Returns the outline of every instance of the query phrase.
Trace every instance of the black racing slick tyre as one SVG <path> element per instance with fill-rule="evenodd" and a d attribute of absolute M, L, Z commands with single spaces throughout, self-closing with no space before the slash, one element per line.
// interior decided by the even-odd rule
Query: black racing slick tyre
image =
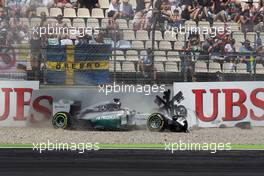
<path fill-rule="evenodd" d="M 57 129 L 59 128 L 64 129 L 68 129 L 72 127 L 71 119 L 71 115 L 69 113 L 65 112 L 60 112 L 56 113 L 53 117 L 52 122 L 53 127 Z"/>
<path fill-rule="evenodd" d="M 155 132 L 161 132 L 165 130 L 165 120 L 163 116 L 161 114 L 157 113 L 154 113 L 150 115 L 147 121 L 147 127 L 150 131 Z"/>

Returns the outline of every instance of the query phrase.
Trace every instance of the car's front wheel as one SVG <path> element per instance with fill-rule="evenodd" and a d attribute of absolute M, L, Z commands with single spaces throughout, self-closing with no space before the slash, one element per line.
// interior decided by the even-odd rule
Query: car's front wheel
<path fill-rule="evenodd" d="M 52 122 L 53 127 L 56 128 L 67 129 L 72 127 L 71 119 L 71 115 L 69 113 L 65 112 L 60 112 L 56 113 L 53 117 Z"/>
<path fill-rule="evenodd" d="M 161 114 L 157 113 L 153 113 L 155 114 L 151 114 L 148 119 L 147 124 L 148 129 L 151 131 L 156 132 L 160 132 L 165 130 L 165 121 L 164 117 Z"/>

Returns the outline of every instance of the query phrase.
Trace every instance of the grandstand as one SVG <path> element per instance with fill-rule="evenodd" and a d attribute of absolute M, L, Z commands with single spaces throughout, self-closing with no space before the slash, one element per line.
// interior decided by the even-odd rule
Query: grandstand
<path fill-rule="evenodd" d="M 70 8 L 65 6 L 60 7 L 55 3 L 51 6 L 42 6 L 36 5 L 30 1 L 24 6 L 20 4 L 6 2 L 1 8 L 7 14 L 1 13 L 1 24 L 7 17 L 9 25 L 1 25 L 1 29 L 11 27 L 12 32 L 11 37 L 19 36 L 20 40 L 14 39 L 9 39 L 10 43 L 2 47 L 1 53 L 5 53 L 4 48 L 11 47 L 18 53 L 25 52 L 23 59 L 19 53 L 20 65 L 26 65 L 26 69 L 27 79 L 40 79 L 43 83 L 48 84 L 45 78 L 47 56 L 48 38 L 58 39 L 58 45 L 61 45 L 63 39 L 69 46 L 72 40 L 72 45 L 85 44 L 112 45 L 111 53 L 107 59 L 109 62 L 109 71 L 110 75 L 108 81 L 113 81 L 133 83 L 137 82 L 141 83 L 154 81 L 159 83 L 171 83 L 177 81 L 210 81 L 257 80 L 264 80 L 264 60 L 262 42 L 264 39 L 264 27 L 263 23 L 264 15 L 264 9 L 259 1 L 250 2 L 246 1 L 239 3 L 236 1 L 223 1 L 236 6 L 241 11 L 235 11 L 241 17 L 237 20 L 231 16 L 233 12 L 231 6 L 225 9 L 227 21 L 215 19 L 208 20 L 205 14 L 202 13 L 205 8 L 199 10 L 200 19 L 184 19 L 183 14 L 184 8 L 194 6 L 195 1 L 187 1 L 191 3 L 187 5 L 184 1 L 176 5 L 177 0 L 163 1 L 162 11 L 157 26 L 153 26 L 153 17 L 155 13 L 155 7 L 150 6 L 146 3 L 142 11 L 138 11 L 139 5 L 137 0 L 128 0 L 133 10 L 132 16 L 121 16 L 124 14 L 117 14 L 117 18 L 111 14 L 109 9 L 112 2 L 107 0 L 99 0 L 97 5 L 90 9 L 77 3 L 72 3 Z M 34 32 L 34 27 L 40 27 L 46 24 L 53 26 L 58 25 L 58 16 L 62 17 L 62 24 L 70 28 L 93 28 L 87 37 L 88 42 L 80 37 L 76 34 L 62 35 L 58 35 L 52 36 L 47 34 L 43 35 L 41 43 L 42 59 L 32 59 L 32 52 L 30 41 Z M 156 73 L 157 79 L 153 80 L 152 74 L 145 77 L 139 67 L 139 62 L 146 54 L 147 48 L 151 48 L 154 56 L 154 69 Z M 194 35 L 188 30 L 175 31 L 175 26 L 176 22 L 187 29 L 194 28 L 224 28 L 223 34 L 212 37 L 212 33 L 204 34 Z M 247 23 L 243 24 L 244 15 L 247 10 L 251 11 L 250 18 L 263 15 L 260 21 L 255 20 L 254 24 Z M 179 8 L 182 12 L 180 17 L 173 16 L 172 7 Z M 250 50 L 243 50 L 243 46 L 246 40 L 251 45 Z M 19 72 L 20 75 L 22 71 L 17 66 L 9 72 Z M 41 70 L 41 77 L 36 77 L 35 69 Z M 114 6 L 114 8 L 118 7 L 122 4 L 128 2 L 120 0 L 120 4 Z M 190 47 L 192 39 L 195 39 L 196 45 Z M 92 55 L 84 49 L 83 49 L 83 55 Z M 105 53 L 99 53 L 91 52 L 105 57 Z M 74 48 L 69 47 L 65 52 L 70 54 L 69 50 Z M 37 66 L 33 66 L 32 61 L 38 62 Z M 46 18 L 43 22 L 43 12 L 45 12 Z M 7 71 L 0 68 L 0 74 Z M 12 9 L 16 5 L 18 12 Z M 171 13 L 169 16 L 162 13 L 165 12 Z M 225 32 L 228 27 L 230 29 L 230 33 Z M 74 82 L 67 81 L 70 85 Z M 252 25 L 252 31 L 248 26 Z M 28 47 L 28 53 L 24 50 Z M 62 84 L 63 80 L 58 82 Z M 85 83 L 83 80 L 79 83 Z M 70 3 L 75 1 L 67 1 Z M 24 75 L 21 79 L 25 79 Z M 246 32 L 244 29 L 246 25 Z"/>

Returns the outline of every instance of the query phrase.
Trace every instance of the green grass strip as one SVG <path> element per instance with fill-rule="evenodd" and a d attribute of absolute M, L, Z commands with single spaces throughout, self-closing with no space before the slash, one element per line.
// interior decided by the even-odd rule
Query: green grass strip
<path fill-rule="evenodd" d="M 100 149 L 154 149 L 164 150 L 165 149 L 165 145 L 163 144 L 100 144 L 98 145 Z M 254 145 L 232 144 L 231 146 L 232 150 L 264 150 L 264 144 L 262 145 Z M 29 149 L 34 147 L 33 144 L 0 144 L 0 148 L 4 149 L 5 148 L 29 148 Z M 72 146 L 72 144 L 69 144 L 69 146 Z M 76 145 L 78 145 L 77 143 Z"/>

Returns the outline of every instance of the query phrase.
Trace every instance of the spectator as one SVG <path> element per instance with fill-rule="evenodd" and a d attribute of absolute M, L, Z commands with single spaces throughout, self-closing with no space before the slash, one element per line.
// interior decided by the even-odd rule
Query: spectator
<path fill-rule="evenodd" d="M 119 29 L 119 25 L 117 21 L 110 17 L 108 21 L 107 28 L 106 26 L 107 36 L 110 38 L 114 41 L 116 41 L 116 42 L 120 40 L 121 38 L 121 33 L 117 30 Z"/>
<path fill-rule="evenodd" d="M 253 56 L 252 55 L 253 49 L 250 44 L 250 41 L 249 40 L 245 40 L 242 44 L 241 48 L 239 49 L 239 53 L 242 55 L 241 62 L 243 62 L 247 64 L 247 71 L 250 72 L 251 72 L 253 68 L 252 66 L 252 62 L 255 62 L 251 60 L 253 59 Z"/>
<path fill-rule="evenodd" d="M 134 30 L 147 29 L 149 25 L 148 26 L 149 22 L 148 24 L 147 12 L 148 13 L 146 10 L 143 10 L 141 11 L 136 13 L 135 17 L 134 15 L 133 24 L 133 28 Z"/>
<path fill-rule="evenodd" d="M 61 8 L 73 8 L 74 7 L 72 3 L 68 0 L 55 0 L 55 6 Z"/>
<path fill-rule="evenodd" d="M 63 21 L 63 16 L 62 15 L 58 15 L 57 18 L 56 28 L 57 27 L 67 27 L 67 23 Z"/>
<path fill-rule="evenodd" d="M 58 15 L 57 18 L 57 22 L 55 26 L 56 28 L 56 32 L 58 29 L 59 31 L 58 30 L 59 33 L 60 34 L 64 34 L 66 32 L 67 24 L 67 23 L 63 21 L 63 16 L 62 15 Z"/>
<path fill-rule="evenodd" d="M 120 4 L 119 0 L 111 0 L 108 11 L 108 16 L 113 18 L 114 20 L 118 18 L 121 14 L 120 13 Z"/>
<path fill-rule="evenodd" d="M 9 45 L 7 43 L 8 31 L 8 27 L 5 21 L 4 21 L 0 23 L 0 46 L 3 46 L 1 47 L 6 46 Z"/>
<path fill-rule="evenodd" d="M 190 20 L 190 15 L 188 7 L 190 6 L 187 5 L 183 5 L 182 9 L 183 9 L 181 14 L 181 18 L 185 20 Z"/>
<path fill-rule="evenodd" d="M 59 43 L 59 39 L 57 35 L 53 34 L 51 35 L 49 35 L 47 40 L 47 44 L 50 46 L 57 46 L 61 43 Z"/>
<path fill-rule="evenodd" d="M 257 12 L 264 12 L 264 0 L 259 0 L 258 9 L 257 7 Z"/>
<path fill-rule="evenodd" d="M 45 12 L 41 12 L 41 21 L 38 27 L 42 27 L 41 29 L 43 30 L 41 31 L 43 35 L 42 34 L 41 39 L 42 47 L 46 47 L 47 43 L 47 39 L 48 35 L 47 33 L 48 25 L 49 25 L 47 19 L 46 13 Z"/>
<path fill-rule="evenodd" d="M 57 19 L 57 21 L 56 26 L 59 27 L 67 27 L 67 23 L 63 21 L 63 16 L 62 15 L 58 15 L 56 19 Z"/>
<path fill-rule="evenodd" d="M 179 13 L 180 16 L 182 11 L 181 6 L 181 0 L 169 0 L 171 8 L 171 13 L 175 13 L 173 12 L 177 9 Z"/>
<path fill-rule="evenodd" d="M 132 5 L 129 3 L 129 0 L 122 0 L 122 2 L 120 6 L 121 17 L 127 19 L 133 19 L 134 13 Z"/>
<path fill-rule="evenodd" d="M 252 32 L 253 32 L 253 30 L 254 24 L 251 17 L 250 18 L 250 13 L 248 9 L 244 10 L 241 14 L 240 18 L 241 28 L 243 33 Z"/>
<path fill-rule="evenodd" d="M 28 18 L 32 18 L 37 16 L 36 13 L 36 8 L 32 6 L 31 6 L 26 10 L 25 14 L 26 13 L 25 15 L 27 15 L 24 17 Z"/>
<path fill-rule="evenodd" d="M 242 42 L 242 46 L 240 47 L 239 52 L 242 54 L 247 54 L 252 52 L 253 50 L 253 49 L 250 44 L 250 41 L 248 40 L 244 40 L 246 41 Z M 246 57 L 248 57 L 247 55 Z"/>
<path fill-rule="evenodd" d="M 264 50 L 263 45 L 259 45 L 256 49 L 256 62 L 262 64 L 264 67 Z"/>
<path fill-rule="evenodd" d="M 39 26 L 42 27 L 47 27 L 48 25 L 47 16 L 45 12 L 41 12 L 40 17 L 41 15 L 41 21 Z"/>
<path fill-rule="evenodd" d="M 12 18 L 9 23 L 10 24 L 9 28 L 9 32 L 12 34 L 9 34 L 13 36 L 12 37 L 13 43 L 20 44 L 23 39 L 25 35 L 24 35 L 22 30 L 23 28 L 23 26 L 19 19 L 20 18 Z"/>
<path fill-rule="evenodd" d="M 235 40 L 230 37 L 229 36 L 227 43 L 226 41 L 225 48 L 224 47 L 226 55 L 225 58 L 225 60 L 229 62 L 234 60 L 235 62 L 235 57 L 233 56 L 236 51 L 235 48 L 234 44 L 235 46 Z"/>
<path fill-rule="evenodd" d="M 136 0 L 136 5 L 137 3 L 136 10 L 135 8 L 136 13 L 141 11 L 145 9 L 145 0 Z"/>
<path fill-rule="evenodd" d="M 258 31 L 255 39 L 255 48 L 260 47 L 258 46 L 262 46 L 262 40 L 260 35 L 260 31 L 259 33 Z"/>
<path fill-rule="evenodd" d="M 240 18 L 240 12 L 242 11 L 242 7 L 240 2 L 238 1 L 233 1 L 229 2 L 227 9 L 228 15 L 228 19 L 230 19 L 232 21 L 238 22 Z"/>
<path fill-rule="evenodd" d="M 31 51 L 30 62 L 32 70 L 33 78 L 35 80 L 39 80 L 40 78 L 40 68 L 42 57 L 42 45 L 41 38 L 35 33 L 30 40 L 30 47 Z"/>
<path fill-rule="evenodd" d="M 213 0 L 213 2 L 211 3 L 206 4 L 209 6 L 207 14 L 208 14 L 209 19 L 213 20 L 211 21 L 215 21 L 219 20 L 223 22 L 227 22 L 227 8 L 229 1 L 227 0 Z"/>
<path fill-rule="evenodd" d="M 7 14 L 4 8 L 0 7 L 0 20 L 4 19 L 7 15 Z"/>
<path fill-rule="evenodd" d="M 2 8 L 6 5 L 5 4 L 4 0 L 0 0 L 0 8 Z"/>
<path fill-rule="evenodd" d="M 73 41 L 70 39 L 68 35 L 62 35 L 60 42 L 61 47 L 62 46 L 69 45 L 73 45 Z"/>
<path fill-rule="evenodd" d="M 150 10 L 151 6 L 150 0 L 146 0 L 142 1 L 137 3 L 139 3 L 137 7 L 136 13 L 133 20 L 133 29 L 136 30 L 142 29 L 146 29 L 146 30 L 150 28 L 151 24 L 151 21 L 150 23 L 152 16 L 152 10 Z M 140 11 L 138 10 L 141 9 Z"/>
<path fill-rule="evenodd" d="M 98 0 L 79 0 L 80 6 L 81 8 L 85 8 L 84 7 L 89 9 L 90 13 L 91 13 L 93 8 L 100 8 L 100 4 L 99 4 Z"/>
<path fill-rule="evenodd" d="M 163 24 L 165 20 L 170 20 L 170 18 L 172 14 L 171 9 L 171 5 L 169 1 L 170 0 L 164 0 L 164 2 L 163 0 L 160 8 L 161 10 L 161 19 L 160 17 L 159 22 Z"/>
<path fill-rule="evenodd" d="M 170 17 L 170 22 L 172 23 L 172 27 L 180 28 L 180 27 L 182 24 L 182 22 L 179 10 L 177 9 L 175 9 L 173 13 Z"/>
<path fill-rule="evenodd" d="M 42 4 L 46 7 L 50 8 L 51 7 L 54 5 L 54 0 L 42 0 Z"/>
<path fill-rule="evenodd" d="M 2 53 L 6 53 L 10 50 L 9 47 L 11 46 L 13 38 L 12 32 L 8 31 L 10 27 L 9 28 L 9 24 L 5 21 L 0 24 L 0 52 Z M 3 57 L 2 60 L 4 64 L 5 65 L 9 65 L 10 63 L 10 57 Z"/>
<path fill-rule="evenodd" d="M 180 54 L 181 64 L 181 71 L 183 75 L 184 79 L 184 81 L 192 82 L 194 77 L 194 64 L 192 60 L 192 53 L 188 47 L 189 43 L 188 45 L 189 42 L 186 42 L 185 46 L 184 46 L 182 51 L 178 54 Z"/>
<path fill-rule="evenodd" d="M 89 40 L 92 39 L 88 36 L 78 36 L 78 34 L 75 41 L 75 45 L 85 45 L 89 44 Z"/>
<path fill-rule="evenodd" d="M 263 25 L 264 17 L 264 11 L 260 11 L 262 12 L 256 14 L 253 18 L 254 23 L 255 27 L 254 25 L 254 31 L 257 32 L 264 32 L 264 23 Z"/>
<path fill-rule="evenodd" d="M 201 7 L 201 12 L 200 12 L 201 14 L 199 15 L 201 20 L 203 18 L 205 19 L 211 23 L 213 22 L 213 18 L 210 16 L 209 15 L 210 11 L 211 13 L 211 9 L 213 2 L 212 2 L 208 0 L 202 0 L 202 3 L 201 1 L 197 1 L 199 2 L 200 9 Z"/>
<path fill-rule="evenodd" d="M 257 11 L 257 8 L 254 6 L 253 1 L 254 0 L 249 0 L 245 3 L 248 5 L 246 5 L 244 10 L 249 10 L 250 17 L 253 17 Z"/>
<path fill-rule="evenodd" d="M 27 5 L 23 3 L 25 2 L 23 1 L 18 2 L 15 0 L 10 0 L 6 2 L 6 7 L 8 8 L 8 12 L 11 18 L 12 17 L 17 17 L 22 16 L 21 11 L 22 7 Z"/>
<path fill-rule="evenodd" d="M 154 57 L 153 52 L 151 48 L 148 48 L 146 54 L 141 56 L 139 62 L 139 69 L 142 73 L 145 78 L 149 77 L 149 75 L 153 74 L 153 77 L 155 81 L 156 79 L 156 70 L 154 66 Z"/>
<path fill-rule="evenodd" d="M 198 21 L 199 20 L 198 16 L 200 12 L 201 8 L 200 10 L 199 4 L 197 0 L 193 0 L 192 4 L 188 6 L 188 11 L 190 15 L 190 18 L 195 21 Z"/>
<path fill-rule="evenodd" d="M 187 46 L 187 50 L 190 51 L 196 52 L 201 50 L 201 45 L 200 38 L 199 34 L 195 33 L 190 33 L 188 39 Z"/>
<path fill-rule="evenodd" d="M 206 39 L 202 44 L 202 49 L 198 58 L 198 60 L 209 60 L 209 55 L 211 52 L 210 47 L 213 46 L 214 42 L 214 39 L 211 37 L 207 37 Z"/>
<path fill-rule="evenodd" d="M 95 36 L 94 39 L 95 43 L 98 44 L 104 44 L 104 34 L 101 32 Z"/>

